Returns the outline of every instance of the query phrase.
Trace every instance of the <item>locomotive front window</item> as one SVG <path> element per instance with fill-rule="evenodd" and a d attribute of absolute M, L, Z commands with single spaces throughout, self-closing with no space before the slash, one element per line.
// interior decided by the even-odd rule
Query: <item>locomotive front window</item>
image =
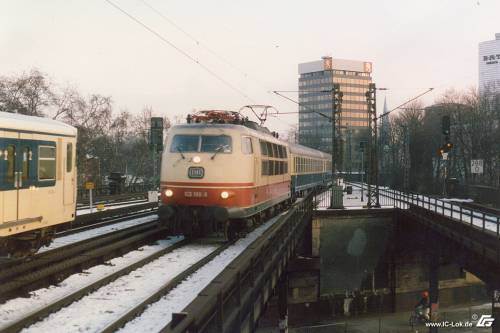
<path fill-rule="evenodd" d="M 180 153 L 189 152 L 196 152 L 198 151 L 199 143 L 199 138 L 201 138 L 197 135 L 175 135 L 172 142 L 170 152 L 182 152 Z"/>
<path fill-rule="evenodd" d="M 230 136 L 222 135 L 218 136 L 201 136 L 201 147 L 200 152 L 211 152 L 228 153 L 232 153 L 232 141 Z"/>

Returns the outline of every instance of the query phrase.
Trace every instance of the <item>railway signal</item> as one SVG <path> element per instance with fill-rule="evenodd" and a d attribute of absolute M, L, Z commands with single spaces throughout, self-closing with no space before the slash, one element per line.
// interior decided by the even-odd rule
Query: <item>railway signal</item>
<path fill-rule="evenodd" d="M 163 150 L 163 118 L 159 117 L 151 117 L 150 136 L 150 147 L 153 151 L 158 152 L 164 151 Z"/>
<path fill-rule="evenodd" d="M 450 116 L 444 115 L 446 116 L 442 116 L 442 123 L 441 121 L 442 127 L 442 134 L 446 136 L 449 136 L 450 134 Z"/>

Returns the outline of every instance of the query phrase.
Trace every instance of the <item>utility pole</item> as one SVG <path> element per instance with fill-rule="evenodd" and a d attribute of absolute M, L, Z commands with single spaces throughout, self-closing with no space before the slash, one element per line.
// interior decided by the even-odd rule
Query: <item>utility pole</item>
<path fill-rule="evenodd" d="M 332 182 L 330 204 L 329 208 L 333 209 L 338 208 L 343 208 L 343 203 L 341 199 L 340 202 L 336 202 L 335 198 L 335 194 L 339 191 L 337 184 L 336 173 L 336 153 L 337 149 L 336 138 L 336 127 L 340 125 L 340 113 L 343 95 L 343 94 L 340 90 L 340 84 L 334 82 L 332 92 L 332 114 L 331 118 L 332 126 L 332 135 L 331 137 L 332 141 L 331 160 L 332 168 L 331 173 Z M 342 189 L 339 190 L 342 191 Z M 342 192 L 339 193 L 342 194 Z"/>
<path fill-rule="evenodd" d="M 352 140 L 351 139 L 352 131 L 348 124 L 346 124 L 347 128 L 347 146 L 348 152 L 347 150 L 348 156 L 347 170 L 348 176 L 348 180 L 351 181 L 352 181 L 352 174 L 351 176 L 352 170 L 352 149 L 351 144 Z"/>
<path fill-rule="evenodd" d="M 409 126 L 407 125 L 403 127 L 404 137 L 404 164 L 403 185 L 403 191 L 405 192 L 409 192 L 410 188 L 409 189 L 410 177 L 411 164 L 410 153 L 410 135 Z"/>
<path fill-rule="evenodd" d="M 363 203 L 364 199 L 364 173 L 365 175 L 364 161 L 365 149 L 366 145 L 364 141 L 360 141 L 359 145 L 359 149 L 361 154 L 361 185 L 362 183 L 361 190 L 361 200 Z"/>
<path fill-rule="evenodd" d="M 368 156 L 369 170 L 367 182 L 368 182 L 367 205 L 368 208 L 376 207 L 376 208 L 380 207 L 379 198 L 378 169 L 378 157 L 377 148 L 378 144 L 377 133 L 376 98 L 376 87 L 375 83 L 370 83 L 369 88 L 365 95 L 366 97 L 368 109 L 368 125 L 369 129 L 368 146 Z"/>
<path fill-rule="evenodd" d="M 159 117 L 151 117 L 150 122 L 151 122 L 150 131 L 150 140 L 149 144 L 152 151 L 153 167 L 153 182 L 155 186 L 159 186 L 159 177 L 157 176 L 158 172 L 158 153 L 162 153 L 160 152 L 163 151 L 163 118 Z"/>

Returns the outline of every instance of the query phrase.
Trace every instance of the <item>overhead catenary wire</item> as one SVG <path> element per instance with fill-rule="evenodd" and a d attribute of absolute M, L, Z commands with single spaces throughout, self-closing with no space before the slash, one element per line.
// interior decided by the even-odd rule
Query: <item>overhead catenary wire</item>
<path fill-rule="evenodd" d="M 405 105 L 417 99 L 430 92 L 434 90 L 434 88 L 429 88 L 426 91 L 416 96 L 392 109 L 385 113 L 384 113 L 374 119 L 377 120 L 388 115 L 389 114 L 394 111 L 400 109 Z"/>
<path fill-rule="evenodd" d="M 301 105 L 300 102 L 297 101 L 284 95 L 277 91 L 273 91 L 275 94 L 292 102 L 300 106 L 302 106 L 310 110 L 311 111 L 293 112 L 280 113 L 278 114 L 283 114 L 306 113 L 316 113 L 331 120 L 331 117 L 324 114 L 318 111 L 311 109 L 305 105 Z M 380 119 L 381 118 L 386 116 L 392 112 L 396 110 L 400 109 L 405 105 L 413 101 L 434 90 L 434 88 L 429 88 L 426 91 L 420 94 L 401 104 L 387 112 L 375 118 L 375 121 Z M 297 92 L 295 91 L 289 91 L 290 92 Z M 324 91 L 317 91 L 320 92 L 326 92 Z M 283 92 L 287 92 L 287 91 L 283 91 Z"/>
<path fill-rule="evenodd" d="M 238 67 L 226 58 L 222 56 L 215 51 L 204 43 L 181 27 L 181 26 L 168 17 L 166 15 L 146 1 L 144 0 L 140 0 L 142 3 L 159 16 L 166 22 L 174 27 L 183 34 L 187 37 L 192 40 L 200 47 L 201 47 L 207 51 L 212 55 L 217 58 L 224 63 L 238 72 L 246 78 L 250 78 L 262 87 L 266 89 L 266 92 L 270 93 L 268 89 L 258 80 L 249 75 L 248 73 Z"/>
<path fill-rule="evenodd" d="M 182 55 L 199 66 L 212 76 L 231 89 L 250 101 L 256 102 L 251 98 L 244 92 L 240 89 L 229 82 L 208 67 L 202 63 L 197 59 L 170 41 L 162 35 L 122 8 L 110 0 L 104 0 L 116 9 L 129 18 L 157 37 L 163 42 L 174 49 Z"/>

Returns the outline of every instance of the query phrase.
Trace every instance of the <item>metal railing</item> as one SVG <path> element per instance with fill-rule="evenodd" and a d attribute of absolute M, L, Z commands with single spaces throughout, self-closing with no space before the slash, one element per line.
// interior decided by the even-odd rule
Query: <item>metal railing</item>
<path fill-rule="evenodd" d="M 490 212 L 481 211 L 470 207 L 466 207 L 459 202 L 450 201 L 449 199 L 435 198 L 418 193 L 404 192 L 384 187 L 379 188 L 380 203 L 382 207 L 392 207 L 402 209 L 408 209 L 413 206 L 419 207 L 460 222 L 465 223 L 475 228 L 489 233 L 493 233 L 500 238 L 500 215 Z M 329 204 L 330 190 L 315 196 L 314 203 L 316 209 L 323 209 L 328 208 Z M 361 189 L 367 191 L 369 185 L 358 183 L 347 183 L 355 189 Z"/>

